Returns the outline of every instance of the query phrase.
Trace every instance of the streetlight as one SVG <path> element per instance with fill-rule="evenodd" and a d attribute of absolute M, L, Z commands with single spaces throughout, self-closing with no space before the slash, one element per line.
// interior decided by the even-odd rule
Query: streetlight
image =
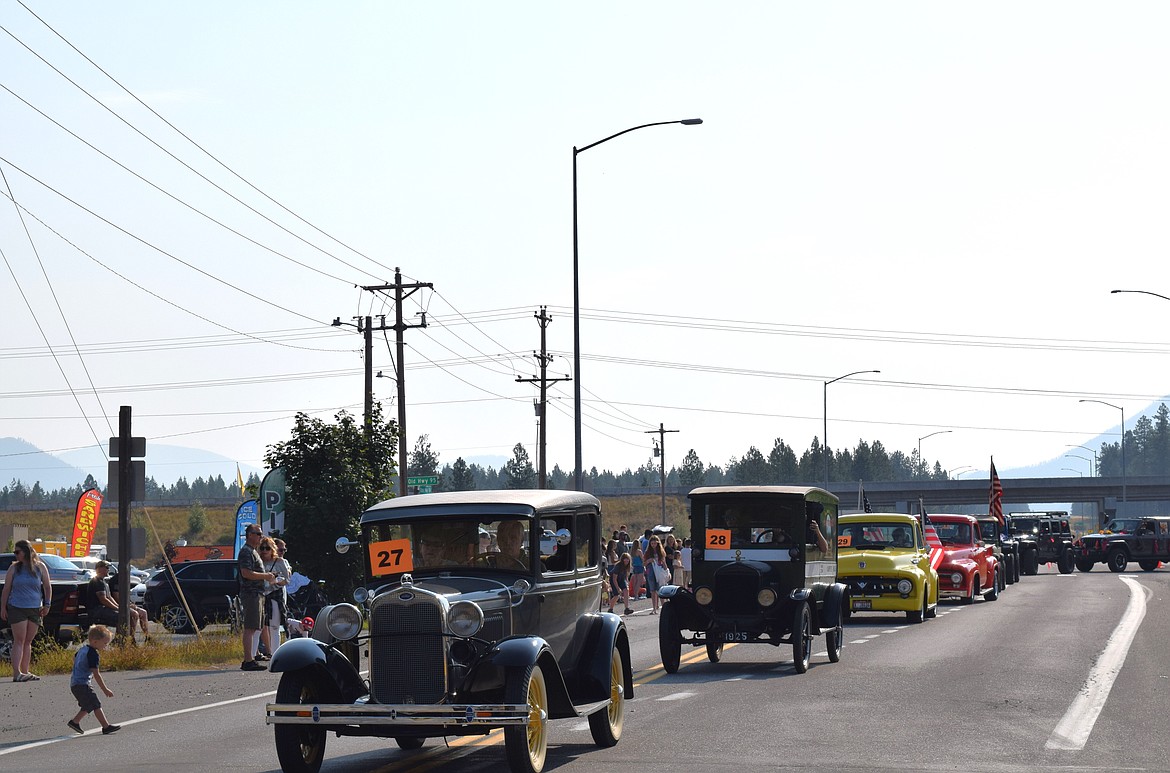
<path fill-rule="evenodd" d="M 1082 399 L 1078 401 L 1084 403 L 1088 402 L 1102 404 L 1116 409 L 1121 411 L 1121 440 L 1120 445 L 1121 449 L 1122 471 L 1122 502 L 1127 502 L 1126 491 L 1126 471 L 1125 436 L 1125 414 L 1123 408 L 1104 401 L 1093 399 Z M 1144 291 L 1131 291 L 1134 292 L 1146 292 Z"/>
<path fill-rule="evenodd" d="M 961 466 L 947 470 L 947 476 L 951 477 L 952 473 L 960 470 L 965 471 L 958 475 L 965 474 L 965 472 L 974 470 L 973 466 L 965 465 Z"/>
<path fill-rule="evenodd" d="M 1170 297 L 1146 290 L 1110 290 L 1111 294 L 1126 293 L 1134 293 L 1150 295 L 1170 301 Z"/>
<path fill-rule="evenodd" d="M 648 127 L 673 124 L 692 125 L 702 124 L 702 119 L 697 118 L 651 123 L 632 127 L 580 148 L 573 146 L 573 301 L 574 401 L 575 489 L 583 492 L 582 425 L 580 365 L 580 322 L 579 277 L 577 169 L 577 156 L 582 152 L 627 133 Z"/>
<path fill-rule="evenodd" d="M 918 438 L 918 442 L 917 446 L 919 463 L 922 464 L 925 470 L 925 466 L 922 461 L 921 446 L 921 441 L 936 435 L 948 433 L 952 432 L 952 430 L 940 430 Z"/>
<path fill-rule="evenodd" d="M 1094 460 L 1079 455 L 1069 454 L 1065 454 L 1064 457 L 1069 458 L 1076 458 L 1090 463 L 1090 469 L 1091 477 L 1095 477 L 1095 469 Z"/>
<path fill-rule="evenodd" d="M 871 373 L 874 374 L 879 374 L 881 370 L 862 370 L 843 375 L 828 381 L 823 382 L 823 453 L 825 457 L 825 461 L 824 465 L 825 469 L 824 481 L 826 490 L 829 484 L 829 472 L 830 468 L 829 449 L 827 441 L 827 387 L 831 384 L 855 375 Z"/>
<path fill-rule="evenodd" d="M 1097 475 L 1098 455 L 1096 450 L 1080 445 L 1068 445 L 1065 447 L 1073 448 L 1077 448 L 1088 451 L 1093 455 L 1093 465 L 1091 468 L 1093 478 Z"/>
<path fill-rule="evenodd" d="M 1066 471 L 1073 472 L 1077 474 L 1082 477 L 1083 477 L 1083 472 L 1070 468 L 1061 468 L 1062 471 Z"/>

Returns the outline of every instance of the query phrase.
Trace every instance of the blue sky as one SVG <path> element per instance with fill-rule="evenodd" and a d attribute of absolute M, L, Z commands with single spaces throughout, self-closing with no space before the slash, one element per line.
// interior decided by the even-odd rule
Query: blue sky
<path fill-rule="evenodd" d="M 361 411 L 361 336 L 330 321 L 394 310 L 357 286 L 391 282 L 397 266 L 408 280 L 434 284 L 406 302 L 407 320 L 425 310 L 429 327 L 406 332 L 408 442 L 427 432 L 442 461 L 536 448 L 532 377 L 539 306 L 549 306 L 550 376 L 571 372 L 572 149 L 638 124 L 701 116 L 704 125 L 645 128 L 578 156 L 585 465 L 621 470 L 650 460 L 652 429 L 666 425 L 668 466 L 690 448 L 717 465 L 780 438 L 801 450 L 824 431 L 826 382 L 851 371 L 880 369 L 827 387 L 828 441 L 836 448 L 879 438 L 889 449 L 921 450 L 946 468 L 1028 467 L 1119 426 L 1120 412 L 1079 398 L 1105 399 L 1134 416 L 1164 396 L 1166 300 L 1107 292 L 1130 287 L 1170 294 L 1162 280 L 1167 200 L 1167 8 L 1161 4 L 707 3 L 149 3 L 55 4 L 27 0 L 0 5 L 0 244 L 5 265 L 0 271 L 0 431 L 50 450 L 79 448 L 116 433 L 118 405 L 134 406 L 135 433 L 259 466 L 266 445 L 288 438 L 293 412 Z M 572 384 L 551 389 L 549 461 L 572 467 Z M 392 373 L 392 345 L 376 340 L 373 369 Z M 374 381 L 388 416 L 396 415 L 392 380 Z M 172 125 L 163 123 L 93 66 L 97 65 Z"/>

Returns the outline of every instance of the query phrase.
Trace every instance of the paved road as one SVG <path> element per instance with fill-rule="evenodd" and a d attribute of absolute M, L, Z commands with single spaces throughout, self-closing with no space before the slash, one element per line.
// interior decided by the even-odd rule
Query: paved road
<path fill-rule="evenodd" d="M 1170 663 L 1165 646 L 1170 629 L 1165 600 L 1170 591 L 1170 571 L 1059 575 L 1047 568 L 1007 590 L 997 602 L 941 606 L 938 619 L 911 626 L 898 616 L 858 614 L 847 629 L 846 648 L 840 664 L 818 656 L 805 676 L 792 673 L 789 650 L 759 645 L 728 647 L 721 664 L 709 664 L 703 649 L 684 652 L 684 665 L 675 676 L 662 673 L 657 652 L 657 618 L 642 611 L 629 620 L 637 685 L 621 743 L 613 749 L 596 749 L 584 721 L 555 722 L 546 770 L 579 773 L 619 769 L 676 773 L 680 770 L 918 771 L 1165 770 L 1170 766 Z M 64 675 L 32 684 L 0 683 L 0 771 L 73 771 L 90 759 L 100 769 L 191 771 L 216 770 L 277 771 L 271 728 L 264 725 L 262 706 L 275 689 L 277 676 L 226 671 L 114 673 L 106 678 L 118 695 L 106 703 L 111 717 L 125 727 L 116 737 L 62 733 L 75 708 Z M 486 738 L 431 741 L 420 751 L 406 753 L 384 740 L 330 737 L 323 772 L 332 773 L 429 771 L 499 771 L 507 766 L 497 732 Z"/>

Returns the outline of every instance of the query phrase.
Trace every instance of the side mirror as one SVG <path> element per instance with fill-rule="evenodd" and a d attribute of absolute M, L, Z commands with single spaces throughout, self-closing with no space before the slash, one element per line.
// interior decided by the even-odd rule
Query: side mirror
<path fill-rule="evenodd" d="M 335 544 L 335 549 L 337 553 L 344 554 L 352 547 L 360 545 L 360 543 L 349 539 L 345 537 L 339 537 Z"/>
<path fill-rule="evenodd" d="M 562 528 L 555 533 L 555 538 L 558 545 L 563 546 L 569 544 L 571 541 L 571 533 L 568 529 Z"/>

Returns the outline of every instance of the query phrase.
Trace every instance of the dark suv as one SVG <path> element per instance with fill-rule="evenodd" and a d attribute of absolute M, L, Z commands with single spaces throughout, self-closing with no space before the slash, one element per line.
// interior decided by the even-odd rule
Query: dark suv
<path fill-rule="evenodd" d="M 1130 560 L 1136 560 L 1144 571 L 1155 571 L 1160 562 L 1170 562 L 1170 517 L 1162 516 L 1116 519 L 1109 522 L 1101 532 L 1084 536 L 1077 542 L 1076 567 L 1084 572 L 1091 571 L 1096 563 L 1105 562 L 1112 572 L 1121 572 L 1125 570 Z"/>
<path fill-rule="evenodd" d="M 194 618 L 194 624 L 201 628 L 212 622 L 231 622 L 235 617 L 235 600 L 238 594 L 238 577 L 237 562 L 233 559 L 192 561 L 173 564 L 174 572 Z M 173 633 L 193 633 L 192 621 L 175 588 L 170 572 L 163 570 L 148 581 L 143 602 L 149 616 Z"/>
<path fill-rule="evenodd" d="M 980 515 L 975 517 L 979 523 L 981 539 L 986 543 L 992 545 L 995 554 L 1002 568 L 1002 578 L 1006 584 L 1013 584 L 1020 580 L 1020 561 L 1018 540 L 1010 532 L 1010 525 L 1006 515 L 1004 527 L 1000 526 L 996 519 L 990 515 Z"/>
<path fill-rule="evenodd" d="M 843 642 L 842 615 L 847 588 L 837 581 L 837 536 L 838 498 L 819 488 L 779 486 L 701 487 L 691 491 L 691 536 L 697 546 L 692 552 L 692 590 L 666 585 L 658 592 L 665 601 L 659 623 L 659 644 L 664 669 L 671 674 L 679 669 L 681 645 L 705 646 L 709 661 L 718 663 L 725 643 L 761 643 L 776 646 L 790 644 L 795 671 L 802 674 L 809 668 L 813 634 L 825 633 L 829 661 L 838 662 Z"/>
<path fill-rule="evenodd" d="M 1060 573 L 1065 574 L 1071 573 L 1075 567 L 1076 550 L 1074 546 L 1075 538 L 1071 531 L 1068 513 L 1061 511 L 1013 514 L 1009 515 L 1011 532 L 1018 543 L 1021 572 L 1026 575 L 1036 575 L 1040 565 L 1055 562 Z"/>

